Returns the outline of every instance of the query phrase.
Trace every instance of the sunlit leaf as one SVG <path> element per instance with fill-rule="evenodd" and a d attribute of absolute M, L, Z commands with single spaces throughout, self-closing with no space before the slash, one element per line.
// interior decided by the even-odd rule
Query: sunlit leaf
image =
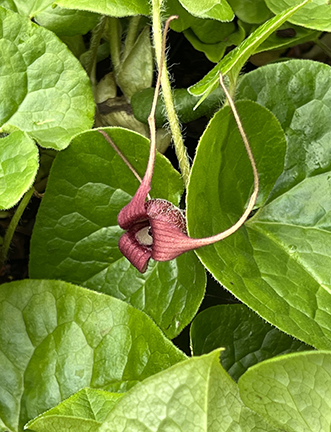
<path fill-rule="evenodd" d="M 113 391 L 125 391 L 141 380 L 168 367 L 185 358 L 183 354 L 171 344 L 152 321 L 146 315 L 120 300 L 60 281 L 43 281 L 25 280 L 2 285 L 0 292 L 0 419 L 9 431 L 21 431 L 26 422 L 56 405 L 84 387 L 90 387 Z"/>
<path fill-rule="evenodd" d="M 0 209 L 8 209 L 14 206 L 31 186 L 36 176 L 38 168 L 38 150 L 34 142 L 30 139 L 25 132 L 17 131 L 4 138 L 0 138 Z"/>
<path fill-rule="evenodd" d="M 0 87 L 2 101 L 0 107 L 0 123 L 2 131 L 11 131 L 18 127 L 43 146 L 60 150 L 68 145 L 72 136 L 91 127 L 93 123 L 94 105 L 90 83 L 86 74 L 79 62 L 62 42 L 51 32 L 30 22 L 29 19 L 0 7 L 1 34 L 0 47 L 2 61 L 0 73 Z"/>

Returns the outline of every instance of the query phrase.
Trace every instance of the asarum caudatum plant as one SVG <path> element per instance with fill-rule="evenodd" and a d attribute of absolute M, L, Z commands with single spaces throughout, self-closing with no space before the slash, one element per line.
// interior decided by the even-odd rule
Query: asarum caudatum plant
<path fill-rule="evenodd" d="M 150 151 L 148 163 L 145 174 L 142 180 L 109 137 L 104 131 L 98 130 L 112 146 L 124 161 L 141 183 L 137 191 L 130 202 L 121 210 L 118 216 L 118 223 L 121 228 L 126 231 L 119 239 L 119 248 L 123 255 L 142 273 L 146 271 L 150 258 L 156 261 L 169 261 L 188 251 L 218 242 L 232 234 L 242 226 L 248 217 L 254 206 L 258 195 L 259 183 L 258 175 L 254 159 L 249 144 L 234 103 L 226 88 L 221 73 L 219 78 L 220 84 L 226 96 L 233 113 L 245 146 L 254 173 L 254 189 L 246 209 L 241 217 L 233 226 L 226 230 L 210 237 L 197 239 L 187 236 L 185 213 L 168 201 L 163 199 L 150 199 L 149 194 L 154 167 L 156 151 L 156 137 L 155 112 L 161 81 L 161 77 L 164 61 L 166 35 L 170 20 L 177 17 L 170 17 L 166 23 L 163 35 L 163 44 L 158 77 L 155 89 L 151 111 L 148 120 L 150 132 Z"/>

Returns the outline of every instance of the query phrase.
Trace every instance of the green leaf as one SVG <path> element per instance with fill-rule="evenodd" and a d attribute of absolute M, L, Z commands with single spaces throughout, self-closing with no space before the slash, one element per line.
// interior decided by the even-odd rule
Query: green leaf
<path fill-rule="evenodd" d="M 18 12 L 18 13 L 31 19 L 35 17 L 35 15 L 39 13 L 45 9 L 53 3 L 49 0 L 39 0 L 35 2 L 31 2 L 23 0 L 1 0 L 1 6 L 14 12 Z"/>
<path fill-rule="evenodd" d="M 239 219 L 252 191 L 253 176 L 251 166 L 235 121 L 229 107 L 225 107 L 215 114 L 201 138 L 193 165 L 188 189 L 187 202 L 187 215 L 189 232 L 191 237 L 207 237 L 228 228 Z M 258 169 L 260 181 L 260 189 L 256 205 L 257 209 L 265 203 L 276 181 L 283 169 L 286 143 L 284 133 L 278 121 L 272 113 L 259 105 L 248 101 L 238 101 L 237 107 L 245 131 L 248 137 Z M 223 241 L 196 251 L 199 256 L 214 256 L 214 252 L 227 243 L 239 233 Z M 215 262 L 216 268 L 220 259 L 216 253 Z M 239 232 L 244 235 L 244 227 Z"/>
<path fill-rule="evenodd" d="M 100 16 L 86 11 L 81 11 L 64 9 L 57 6 L 53 7 L 53 1 L 51 1 L 49 6 L 35 16 L 35 21 L 42 26 L 45 27 L 60 36 L 70 36 L 83 35 L 87 33 L 95 27 L 99 20 Z"/>
<path fill-rule="evenodd" d="M 249 98 L 250 93 L 259 102 L 272 110 L 284 128 L 288 145 L 283 172 L 277 180 L 265 205 L 237 232 L 227 239 L 212 246 L 197 251 L 200 258 L 208 269 L 224 286 L 265 319 L 283 331 L 319 349 L 331 348 L 330 246 L 330 196 L 331 164 L 330 130 L 331 102 L 330 94 L 331 82 L 330 66 L 308 61 L 292 61 L 264 67 L 248 75 L 239 91 L 240 98 Z M 216 162 L 216 155 L 209 150 L 210 146 L 204 138 L 192 171 L 191 190 L 188 197 L 188 224 L 191 235 L 201 237 L 222 231 L 226 226 L 230 226 L 241 215 L 244 204 L 242 197 L 248 197 L 251 185 L 250 174 L 244 171 L 235 173 L 231 165 L 236 166 L 233 156 L 227 154 L 225 163 Z M 271 168 L 280 158 L 272 155 L 263 142 L 265 131 L 261 125 L 260 149 Z M 204 225 L 206 212 L 208 208 L 208 220 L 212 221 L 212 230 Z M 210 174 L 205 181 L 201 183 L 201 169 Z M 250 138 L 249 126 L 243 117 L 244 127 Z M 191 212 L 195 205 L 199 205 L 200 211 Z M 252 122 L 261 122 L 257 115 Z M 236 159 L 241 154 L 235 150 Z"/>
<path fill-rule="evenodd" d="M 223 23 L 213 20 L 200 20 L 191 26 L 193 27 L 183 32 L 185 36 L 196 50 L 204 52 L 207 58 L 216 64 L 223 56 L 227 47 L 234 45 L 239 45 L 246 36 L 245 31 L 239 20 L 237 26 L 232 23 Z"/>
<path fill-rule="evenodd" d="M 316 40 L 320 36 L 320 32 L 293 25 L 288 22 L 286 22 L 275 32 L 264 41 L 258 48 L 255 52 L 255 54 L 260 52 L 278 49 L 283 49 L 298 45 L 307 42 Z M 294 30 L 294 35 L 291 34 L 289 37 L 286 37 L 287 29 L 291 29 L 292 33 Z"/>
<path fill-rule="evenodd" d="M 234 18 L 234 14 L 230 6 L 226 0 L 217 0 L 215 3 L 215 0 L 202 0 L 198 2 L 195 0 L 179 0 L 183 7 L 191 14 L 198 17 L 205 18 L 209 18 L 221 21 L 232 21 Z"/>
<path fill-rule="evenodd" d="M 295 24 L 309 28 L 321 31 L 331 32 L 331 22 L 330 18 L 331 12 L 331 3 L 327 0 L 312 0 L 299 12 L 293 17 L 290 18 L 289 21 Z M 290 6 L 298 5 L 299 0 L 265 0 L 266 3 L 270 10 L 276 14 L 281 12 Z"/>
<path fill-rule="evenodd" d="M 38 168 L 38 150 L 34 142 L 28 137 L 25 132 L 17 131 L 4 138 L 0 138 L 0 210 L 12 208 L 18 202 L 31 186 L 36 176 Z"/>
<path fill-rule="evenodd" d="M 231 71 L 232 76 L 237 77 L 241 69 L 249 58 L 266 39 L 305 4 L 311 0 L 306 0 L 299 5 L 291 8 L 290 8 L 274 17 L 263 24 L 246 38 L 240 45 L 231 51 L 200 81 L 188 89 L 193 95 L 205 95 L 201 98 L 200 103 L 218 86 L 219 73 L 221 72 L 223 75 L 227 74 Z"/>
<path fill-rule="evenodd" d="M 194 320 L 191 326 L 191 344 L 194 355 L 201 355 L 210 352 L 219 347 L 226 348 L 221 357 L 221 363 L 223 367 L 236 382 L 242 374 L 249 368 L 257 363 L 279 355 L 297 351 L 310 350 L 309 346 L 280 331 L 264 321 L 255 313 L 242 304 L 230 304 L 226 305 L 218 305 L 207 309 L 200 313 Z"/>
<path fill-rule="evenodd" d="M 0 295 L 0 419 L 9 431 L 21 431 L 25 423 L 48 409 L 53 407 L 79 390 L 87 386 L 112 391 L 125 391 L 138 381 L 167 368 L 186 357 L 169 342 L 152 321 L 146 315 L 117 299 L 60 281 L 41 281 L 25 280 L 2 285 Z"/>
<path fill-rule="evenodd" d="M 62 402 L 57 406 L 47 411 L 28 423 L 25 427 L 36 432 L 49 432 L 50 429 L 62 432 L 76 430 L 82 432 L 97 432 L 99 427 L 116 404 L 123 397 L 123 393 L 112 393 L 100 390 L 89 388 L 84 388 Z"/>
<path fill-rule="evenodd" d="M 25 0 L 5 0 L 1 2 L 1 6 L 33 19 L 41 25 L 56 33 L 57 35 L 66 36 L 82 35 L 86 33 L 96 25 L 99 18 L 98 15 L 86 12 L 66 10 L 54 5 L 52 0 L 40 0 L 37 2 L 28 2 Z"/>
<path fill-rule="evenodd" d="M 246 408 L 241 401 L 237 385 L 226 373 L 219 364 L 219 350 L 204 356 L 191 358 L 138 384 L 119 401 L 100 428 L 100 432 L 149 431 L 212 432 L 224 432 L 232 430 L 239 430 L 243 432 L 275 431 L 255 413 Z"/>
<path fill-rule="evenodd" d="M 310 352 L 289 355 L 264 362 L 257 365 L 248 370 L 239 380 L 240 395 L 245 403 L 271 423 L 287 432 L 297 432 L 328 431 L 331 427 L 330 393 L 331 381 L 331 352 Z"/>
<path fill-rule="evenodd" d="M 228 0 L 228 2 L 232 8 L 236 16 L 241 20 L 248 23 L 253 24 L 257 24 L 261 23 L 265 21 L 269 18 L 271 14 L 265 3 L 265 0 L 244 0 L 246 1 L 238 0 Z"/>
<path fill-rule="evenodd" d="M 284 171 L 278 180 L 273 190 L 273 197 L 279 196 L 300 183 L 306 178 L 329 172 L 331 168 L 331 145 L 329 137 L 331 130 L 329 124 L 331 109 L 331 70 L 330 66 L 308 60 L 293 60 L 267 66 L 245 75 L 238 88 L 237 99 L 249 99 L 257 102 L 272 111 L 279 121 L 286 135 L 288 146 Z"/>
<path fill-rule="evenodd" d="M 117 216 L 122 207 L 129 202 L 139 186 L 139 182 L 98 131 L 89 131 L 75 138 L 68 149 L 58 155 L 54 163 L 45 195 L 39 210 L 31 244 L 30 276 L 36 278 L 60 279 L 86 286 L 94 290 L 101 291 L 126 301 L 150 315 L 169 337 L 174 337 L 192 320 L 203 298 L 206 280 L 205 271 L 193 252 L 170 262 L 151 263 L 147 272 L 142 275 L 123 257 L 118 248 L 118 240 L 122 232 L 117 223 Z M 146 168 L 149 150 L 149 141 L 140 135 L 121 128 L 107 128 L 107 132 L 142 178 Z M 153 178 L 151 196 L 167 199 L 175 204 L 179 202 L 183 186 L 179 173 L 174 170 L 166 158 L 158 154 Z"/>
<path fill-rule="evenodd" d="M 90 84 L 85 72 L 78 61 L 67 48 L 53 33 L 32 23 L 28 19 L 0 7 L 1 34 L 0 45 L 1 56 L 3 60 L 0 72 L 0 86 L 2 101 L 0 112 L 0 124 L 4 132 L 19 128 L 26 132 L 42 146 L 57 149 L 62 149 L 68 145 L 73 135 L 91 127 L 93 123 L 94 105 Z"/>
<path fill-rule="evenodd" d="M 113 0 L 104 0 L 96 2 L 92 2 L 89 0 L 56 0 L 58 5 L 66 8 L 73 9 L 85 10 L 94 12 L 115 17 L 119 17 L 139 15 L 150 15 L 150 8 L 148 0 L 130 0 L 130 2 L 125 1 L 117 2 L 119 1 L 114 2 Z"/>
<path fill-rule="evenodd" d="M 170 24 L 171 29 L 177 32 L 181 32 L 186 29 L 190 27 L 190 25 L 194 22 L 196 18 L 192 15 L 185 9 L 182 7 L 181 3 L 177 0 L 167 0 L 164 5 L 165 11 L 166 16 L 168 17 L 172 15 L 177 15 L 178 19 L 172 20 Z"/>
<path fill-rule="evenodd" d="M 121 65 L 120 69 L 117 76 L 117 82 L 125 96 L 130 99 L 133 94 L 141 90 L 151 87 L 153 76 L 154 63 L 150 38 L 150 29 L 147 25 L 137 39 L 129 54 L 128 55 Z"/>

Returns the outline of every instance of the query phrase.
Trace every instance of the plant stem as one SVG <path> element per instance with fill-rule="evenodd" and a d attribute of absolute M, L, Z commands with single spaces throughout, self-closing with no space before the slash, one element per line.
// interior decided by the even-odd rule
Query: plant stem
<path fill-rule="evenodd" d="M 128 31 L 125 40 L 125 44 L 123 53 L 122 57 L 122 61 L 124 61 L 127 57 L 132 49 L 136 41 L 137 34 L 141 17 L 141 16 L 137 15 L 139 16 L 133 16 L 130 20 L 129 26 L 128 27 Z"/>
<path fill-rule="evenodd" d="M 0 266 L 4 265 L 5 261 L 6 261 L 8 252 L 13 236 L 24 211 L 28 204 L 32 196 L 34 191 L 34 187 L 33 187 L 27 191 L 23 197 L 16 210 L 12 218 L 8 227 L 5 235 L 3 244 L 0 255 Z"/>
<path fill-rule="evenodd" d="M 109 35 L 109 42 L 111 58 L 114 73 L 115 77 L 117 76 L 120 68 L 121 63 L 121 59 L 120 50 L 121 44 L 119 34 L 119 22 L 118 18 L 112 17 L 108 17 Z"/>
<path fill-rule="evenodd" d="M 169 123 L 175 147 L 175 150 L 183 180 L 186 188 L 188 184 L 190 173 L 190 166 L 183 140 L 178 119 L 173 100 L 171 87 L 165 61 L 165 60 L 159 65 L 159 69 L 162 68 L 162 78 L 161 76 L 162 93 L 167 113 Z M 153 8 L 153 32 L 154 44 L 157 61 L 161 58 L 162 42 L 161 8 L 162 0 L 152 0 Z"/>
<path fill-rule="evenodd" d="M 93 94 L 96 84 L 96 78 L 95 74 L 96 70 L 97 56 L 98 49 L 104 28 L 106 18 L 102 16 L 99 22 L 93 30 L 90 45 L 90 50 L 89 48 L 90 53 L 88 62 L 87 67 L 87 73 L 90 78 L 92 86 Z"/>

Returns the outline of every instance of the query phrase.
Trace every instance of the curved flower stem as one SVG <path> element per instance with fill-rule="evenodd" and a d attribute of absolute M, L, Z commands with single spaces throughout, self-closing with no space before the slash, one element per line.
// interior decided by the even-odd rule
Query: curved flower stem
<path fill-rule="evenodd" d="M 161 77 L 162 93 L 167 113 L 169 124 L 173 139 L 177 158 L 185 186 L 187 187 L 190 174 L 190 166 L 183 140 L 177 115 L 174 104 L 169 78 L 167 71 L 165 58 L 162 54 L 162 36 L 161 13 L 161 8 L 162 0 L 152 0 L 153 8 L 153 34 L 155 50 L 159 68 L 163 72 Z M 160 60 L 162 56 L 163 58 L 162 63 Z"/>
<path fill-rule="evenodd" d="M 255 162 L 247 137 L 245 133 L 238 113 L 234 103 L 224 83 L 222 74 L 220 73 L 219 77 L 219 81 L 222 88 L 227 98 L 228 102 L 232 111 L 239 130 L 241 136 L 245 146 L 252 168 L 254 177 L 254 189 L 249 201 L 248 205 L 246 209 L 240 218 L 233 226 L 226 230 L 220 233 L 210 237 L 206 238 L 196 239 L 192 239 L 195 243 L 195 248 L 211 244 L 224 239 L 229 236 L 235 232 L 244 224 L 254 207 L 258 195 L 259 187 L 259 180 L 258 173 Z"/>
<path fill-rule="evenodd" d="M 34 192 L 34 187 L 33 187 L 27 191 L 20 202 L 10 222 L 5 235 L 3 245 L 1 249 L 0 258 L 0 267 L 4 264 L 7 259 L 9 249 L 13 236 L 24 211 L 28 204 Z"/>
<path fill-rule="evenodd" d="M 137 179 L 141 184 L 142 180 L 142 179 L 134 168 L 128 160 L 123 154 L 120 150 L 105 131 L 99 129 L 98 132 L 101 133 L 114 150 L 119 156 Z M 152 199 L 151 198 L 148 193 L 148 199 Z"/>

